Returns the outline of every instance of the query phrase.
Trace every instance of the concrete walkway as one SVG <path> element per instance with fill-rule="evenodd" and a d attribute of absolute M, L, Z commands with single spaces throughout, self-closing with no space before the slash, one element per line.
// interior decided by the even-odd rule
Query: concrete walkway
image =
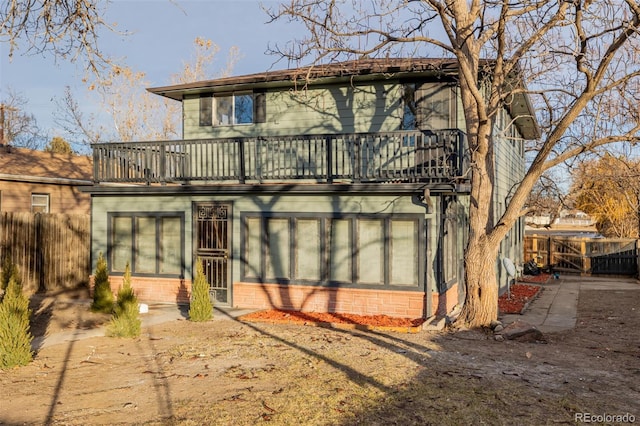
<path fill-rule="evenodd" d="M 519 320 L 535 326 L 542 332 L 552 332 L 572 329 L 576 326 L 578 298 L 581 290 L 598 290 L 605 291 L 628 290 L 640 290 L 640 283 L 637 279 L 629 278 L 587 277 L 566 275 L 557 280 L 551 279 L 546 283 L 542 284 L 543 290 L 540 296 L 533 301 L 523 315 L 505 315 L 500 318 L 505 323 L 510 323 Z"/>
<path fill-rule="evenodd" d="M 95 337 L 105 336 L 106 326 L 102 326 L 97 328 L 87 329 L 78 329 L 35 337 L 32 342 L 32 346 L 33 350 L 39 350 L 48 346 L 80 340 Z M 142 322 L 142 328 L 176 320 L 186 320 L 188 317 L 188 305 L 164 304 L 150 304 L 148 313 L 140 314 Z M 256 310 L 247 310 L 223 307 L 215 307 L 213 321 L 226 320 L 231 320 Z"/>

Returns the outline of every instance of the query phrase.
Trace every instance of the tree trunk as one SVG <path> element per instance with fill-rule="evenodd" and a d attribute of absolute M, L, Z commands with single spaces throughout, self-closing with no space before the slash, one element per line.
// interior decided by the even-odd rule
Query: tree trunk
<path fill-rule="evenodd" d="M 476 240 L 469 243 L 465 256 L 465 286 L 466 292 L 464 305 L 456 324 L 465 327 L 473 328 L 482 327 L 488 327 L 492 321 L 497 320 L 498 312 L 498 286 L 496 272 L 496 263 L 499 245 L 493 244 L 485 240 Z"/>

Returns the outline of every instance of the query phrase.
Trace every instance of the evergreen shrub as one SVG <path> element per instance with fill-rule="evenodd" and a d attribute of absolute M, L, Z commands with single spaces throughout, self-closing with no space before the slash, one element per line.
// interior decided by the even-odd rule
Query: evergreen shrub
<path fill-rule="evenodd" d="M 210 298 L 209 291 L 209 285 L 203 270 L 202 262 L 198 257 L 196 264 L 196 271 L 195 278 L 192 284 L 192 290 L 189 314 L 189 320 L 196 322 L 201 322 L 210 320 L 213 316 L 213 304 Z"/>
<path fill-rule="evenodd" d="M 12 263 L 13 272 L 7 284 L 5 295 L 0 303 L 0 369 L 13 368 L 11 367 L 26 365 L 32 360 L 33 354 L 31 347 L 31 343 L 33 338 L 29 330 L 30 325 L 29 320 L 30 314 L 28 298 L 23 294 L 21 282 L 17 269 Z"/>
<path fill-rule="evenodd" d="M 0 290 L 6 290 L 10 279 L 16 273 L 17 269 L 14 263 L 13 263 L 10 255 L 7 255 L 4 259 L 2 263 L 2 270 L 0 274 Z"/>
<path fill-rule="evenodd" d="M 137 298 L 131 286 L 131 274 L 129 264 L 127 263 L 123 279 L 123 286 L 118 290 L 117 299 L 114 308 L 114 312 L 111 320 L 107 328 L 107 335 L 114 337 L 136 337 L 140 335 L 141 329 L 141 321 L 139 318 L 139 310 Z"/>
<path fill-rule="evenodd" d="M 94 312 L 112 313 L 114 305 L 114 297 L 110 286 L 107 268 L 107 263 L 103 256 L 102 252 L 100 252 L 95 271 L 94 280 L 93 301 L 90 309 Z"/>

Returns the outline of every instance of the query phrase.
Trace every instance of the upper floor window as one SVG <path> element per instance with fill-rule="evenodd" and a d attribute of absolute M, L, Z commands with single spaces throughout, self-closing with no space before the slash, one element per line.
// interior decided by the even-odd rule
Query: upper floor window
<path fill-rule="evenodd" d="M 414 130 L 418 128 L 417 122 L 416 95 L 416 83 L 408 83 L 403 85 L 403 114 L 401 126 L 401 130 Z"/>
<path fill-rule="evenodd" d="M 31 213 L 49 213 L 49 194 L 35 194 L 35 193 L 31 195 Z"/>
<path fill-rule="evenodd" d="M 403 93 L 402 97 L 403 109 L 403 113 L 401 125 L 401 130 L 408 130 L 425 129 L 436 130 L 447 129 L 456 127 L 456 107 L 454 86 L 448 83 L 436 82 L 430 82 L 420 83 L 408 82 L 403 85 Z"/>
<path fill-rule="evenodd" d="M 240 92 L 216 95 L 207 94 L 200 97 L 200 126 L 227 126 L 248 124 L 265 122 L 265 94 L 262 92 Z"/>

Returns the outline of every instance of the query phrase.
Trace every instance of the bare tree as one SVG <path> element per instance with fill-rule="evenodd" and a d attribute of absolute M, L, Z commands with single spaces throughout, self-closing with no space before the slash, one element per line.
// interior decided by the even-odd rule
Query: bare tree
<path fill-rule="evenodd" d="M 22 95 L 9 89 L 0 99 L 0 143 L 5 144 L 33 149 L 40 148 L 42 139 L 39 133 L 41 133 L 34 116 L 26 111 L 28 102 Z"/>
<path fill-rule="evenodd" d="M 560 215 L 561 211 L 570 207 L 571 201 L 565 193 L 565 191 L 558 183 L 562 181 L 556 174 L 551 171 L 542 175 L 531 191 L 526 206 L 529 215 L 541 216 L 545 216 L 549 217 L 549 224 L 553 223 Z"/>
<path fill-rule="evenodd" d="M 275 46 L 272 51 L 291 61 L 311 60 L 315 63 L 337 59 L 352 59 L 364 56 L 424 56 L 437 54 L 457 59 L 459 84 L 472 165 L 469 239 L 465 252 L 465 302 L 457 322 L 471 327 L 488 325 L 497 318 L 497 286 L 496 265 L 501 241 L 524 211 L 525 203 L 534 185 L 546 171 L 572 158 L 614 142 L 637 142 L 640 123 L 637 106 L 640 95 L 638 32 L 640 6 L 634 0 L 582 1 L 523 0 L 518 2 L 467 0 L 425 0 L 419 1 L 373 0 L 369 2 L 344 1 L 293 0 L 276 8 L 267 10 L 273 20 L 293 20 L 305 25 L 308 34 L 284 46 Z M 523 179 L 514 189 L 505 209 L 496 219 L 492 209 L 496 178 L 494 166 L 494 126 L 500 111 L 519 94 L 530 94 L 536 107 L 542 135 L 533 147 L 536 151 Z M 513 84 L 520 79 L 525 84 Z"/>
<path fill-rule="evenodd" d="M 8 43 L 10 58 L 17 51 L 22 49 L 31 54 L 51 54 L 60 59 L 75 61 L 81 58 L 87 61 L 88 68 L 98 74 L 110 61 L 98 48 L 98 32 L 103 28 L 114 30 L 103 18 L 107 3 L 96 0 L 12 0 L 3 2 L 0 6 L 0 42 Z"/>
<path fill-rule="evenodd" d="M 108 117 L 108 121 L 99 115 L 86 115 L 68 86 L 65 90 L 64 96 L 56 101 L 59 107 L 54 119 L 69 134 L 88 143 L 93 143 L 117 140 L 125 142 L 137 140 L 167 140 L 179 138 L 181 134 L 180 104 L 169 99 L 159 97 L 146 91 L 149 83 L 144 72 L 134 70 L 126 66 L 112 65 L 109 72 L 104 77 L 96 79 L 89 84 L 89 91 L 93 93 L 104 114 Z M 182 71 L 171 76 L 172 85 L 210 78 L 213 73 L 213 64 L 220 48 L 210 40 L 198 37 L 194 42 L 194 52 L 192 58 L 182 64 Z M 220 74 L 225 75 L 230 72 L 238 58 L 237 48 L 232 48 L 229 53 L 227 63 Z"/>

